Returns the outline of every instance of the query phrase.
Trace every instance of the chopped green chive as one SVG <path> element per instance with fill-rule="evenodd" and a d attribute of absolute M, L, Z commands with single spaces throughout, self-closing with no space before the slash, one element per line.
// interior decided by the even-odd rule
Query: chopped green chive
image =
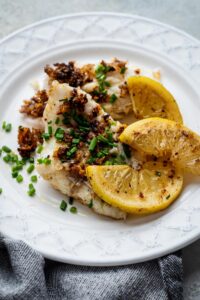
<path fill-rule="evenodd" d="M 16 177 L 16 181 L 19 183 L 21 183 L 23 180 L 23 176 L 20 174 Z"/>
<path fill-rule="evenodd" d="M 104 83 L 106 87 L 110 87 L 111 85 L 109 81 L 105 81 Z"/>
<path fill-rule="evenodd" d="M 47 165 L 51 164 L 51 160 L 47 157 L 43 159 L 43 163 L 46 165 Z"/>
<path fill-rule="evenodd" d="M 6 153 L 10 153 L 11 151 L 11 149 L 9 147 L 5 146 L 3 146 L 2 148 L 2 152 L 3 151 Z"/>
<path fill-rule="evenodd" d="M 114 94 L 113 93 L 110 97 L 110 103 L 114 103 L 117 99 L 117 96 Z"/>
<path fill-rule="evenodd" d="M 12 172 L 19 171 L 23 169 L 23 165 L 19 163 L 15 165 L 12 167 Z"/>
<path fill-rule="evenodd" d="M 29 160 L 30 163 L 34 163 L 34 158 L 32 157 L 30 157 Z"/>
<path fill-rule="evenodd" d="M 68 151 L 67 151 L 66 155 L 68 156 L 66 157 L 71 157 L 72 156 L 76 153 L 77 149 L 77 147 L 75 146 L 73 147 Z"/>
<path fill-rule="evenodd" d="M 94 137 L 91 141 L 89 147 L 89 151 L 94 151 L 95 148 L 97 144 L 97 137 Z"/>
<path fill-rule="evenodd" d="M 31 181 L 34 183 L 38 182 L 37 181 L 37 176 L 36 175 L 32 175 L 31 177 Z"/>
<path fill-rule="evenodd" d="M 7 155 L 3 157 L 4 162 L 9 163 L 11 161 L 11 157 L 8 153 Z"/>
<path fill-rule="evenodd" d="M 12 126 L 9 122 L 9 124 L 7 124 L 5 130 L 6 132 L 10 132 L 12 130 Z"/>
<path fill-rule="evenodd" d="M 12 173 L 12 177 L 15 178 L 19 177 L 18 176 L 18 171 L 13 171 Z"/>
<path fill-rule="evenodd" d="M 103 164 L 106 165 L 112 165 L 114 164 L 110 161 L 108 160 Z"/>
<path fill-rule="evenodd" d="M 81 139 L 77 139 L 75 137 L 72 141 L 73 144 L 79 144 L 80 140 Z"/>
<path fill-rule="evenodd" d="M 32 173 L 35 167 L 34 164 L 30 164 L 28 168 L 27 169 L 27 173 L 30 173 L 28 174 Z"/>
<path fill-rule="evenodd" d="M 5 120 L 2 125 L 2 129 L 6 132 L 10 132 L 12 129 L 12 124 L 10 123 L 6 124 Z"/>
<path fill-rule="evenodd" d="M 121 74 L 124 74 L 125 73 L 127 68 L 124 66 L 123 66 L 120 71 Z"/>
<path fill-rule="evenodd" d="M 52 136 L 53 130 L 52 126 L 48 126 L 48 133 L 51 137 Z"/>
<path fill-rule="evenodd" d="M 70 197 L 69 200 L 69 204 L 72 205 L 74 201 L 73 197 Z"/>
<path fill-rule="evenodd" d="M 2 194 L 3 190 L 4 189 L 0 188 L 0 194 Z"/>
<path fill-rule="evenodd" d="M 43 150 L 44 147 L 40 144 L 37 149 L 37 153 L 40 154 Z"/>
<path fill-rule="evenodd" d="M 88 205 L 89 208 L 92 208 L 93 206 L 93 200 L 91 199 L 89 204 Z"/>
<path fill-rule="evenodd" d="M 47 157 L 45 158 L 40 158 L 36 161 L 40 164 L 44 164 L 47 165 L 51 164 L 51 160 Z"/>
<path fill-rule="evenodd" d="M 56 123 L 58 125 L 60 122 L 60 118 L 58 116 L 55 121 L 55 125 Z"/>
<path fill-rule="evenodd" d="M 61 128 L 57 128 L 57 129 L 54 135 L 55 137 L 58 141 L 62 141 L 64 137 L 64 133 L 65 133 L 63 129 Z"/>
<path fill-rule="evenodd" d="M 156 170 L 155 175 L 160 177 L 161 176 L 161 172 L 157 171 Z"/>
<path fill-rule="evenodd" d="M 170 194 L 166 196 L 166 199 L 169 199 L 170 198 Z"/>
<path fill-rule="evenodd" d="M 29 184 L 29 188 L 28 192 L 27 192 L 30 197 L 33 197 L 35 195 L 36 191 L 32 183 Z"/>
<path fill-rule="evenodd" d="M 77 212 L 77 208 L 73 206 L 70 208 L 70 212 L 74 214 L 78 213 Z"/>
<path fill-rule="evenodd" d="M 65 211 L 67 207 L 67 205 L 66 201 L 62 200 L 60 204 L 60 209 L 63 211 Z"/>
<path fill-rule="evenodd" d="M 49 123 L 47 124 L 52 124 L 52 120 L 51 120 L 47 122 Z"/>
<path fill-rule="evenodd" d="M 48 133 L 43 133 L 42 136 L 45 140 L 49 140 L 50 136 L 50 134 Z"/>
<path fill-rule="evenodd" d="M 2 124 L 2 129 L 4 129 L 5 131 L 6 126 L 6 122 L 4 120 Z"/>
<path fill-rule="evenodd" d="M 95 162 L 96 160 L 96 158 L 92 157 L 90 157 L 86 162 L 87 164 L 91 164 Z"/>

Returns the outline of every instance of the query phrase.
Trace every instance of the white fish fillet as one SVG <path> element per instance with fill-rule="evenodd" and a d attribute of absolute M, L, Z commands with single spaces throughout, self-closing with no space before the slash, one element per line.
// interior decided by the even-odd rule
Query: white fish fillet
<path fill-rule="evenodd" d="M 49 156 L 51 160 L 51 164 L 47 165 L 41 164 L 37 164 L 37 169 L 39 173 L 45 180 L 49 181 L 54 188 L 69 196 L 73 197 L 81 202 L 82 204 L 87 205 L 93 200 L 93 205 L 92 209 L 97 213 L 102 215 L 111 217 L 115 219 L 126 219 L 126 213 L 115 207 L 109 205 L 99 198 L 93 191 L 90 186 L 88 182 L 70 176 L 69 167 L 69 163 L 63 163 L 57 158 L 53 156 L 55 150 L 61 146 L 56 140 L 54 136 L 49 140 L 44 142 L 44 149 L 41 155 L 41 157 Z M 46 107 L 44 113 L 43 119 L 45 124 L 46 130 L 48 126 L 48 121 L 52 121 L 53 132 L 55 132 L 56 128 L 62 125 L 56 125 L 55 122 L 57 115 L 56 113 L 60 104 L 59 100 L 69 98 L 73 90 L 68 84 L 60 84 L 56 81 L 54 81 L 51 86 L 49 93 L 49 99 Z M 85 114 L 89 114 L 94 107 L 99 106 L 95 101 L 94 102 L 89 94 L 87 96 L 88 101 L 85 106 Z M 114 134 L 120 126 L 121 126 L 119 122 L 116 122 L 111 128 Z M 97 117 L 98 120 L 101 120 L 102 116 L 106 113 L 101 109 Z M 78 93 L 85 93 L 78 88 Z"/>

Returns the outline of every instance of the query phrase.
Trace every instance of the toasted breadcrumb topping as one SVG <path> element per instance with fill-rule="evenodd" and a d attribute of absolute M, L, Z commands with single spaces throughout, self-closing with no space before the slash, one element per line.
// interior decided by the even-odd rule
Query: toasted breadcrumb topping
<path fill-rule="evenodd" d="M 20 126 L 18 130 L 18 142 L 19 146 L 18 150 L 21 156 L 27 158 L 29 158 L 32 152 L 34 152 L 37 147 L 38 144 L 43 142 L 42 133 L 42 131 L 38 129 L 32 128 L 32 129 L 25 127 Z"/>

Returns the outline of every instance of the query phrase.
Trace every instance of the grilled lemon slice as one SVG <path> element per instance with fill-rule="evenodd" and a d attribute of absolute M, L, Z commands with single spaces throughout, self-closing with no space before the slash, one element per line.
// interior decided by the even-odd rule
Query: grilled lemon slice
<path fill-rule="evenodd" d="M 153 162 L 151 161 L 144 164 L 141 170 L 135 170 L 129 166 L 125 165 L 105 166 L 88 166 L 86 170 L 87 177 L 95 193 L 103 200 L 111 205 L 119 208 L 127 213 L 140 214 L 144 214 L 153 213 L 167 208 L 177 197 L 181 191 L 183 183 L 183 178 L 181 174 L 172 167 L 171 163 L 164 167 L 162 162 Z"/>
<path fill-rule="evenodd" d="M 128 78 L 127 82 L 130 95 L 132 100 L 133 110 L 137 119 L 142 119 L 152 117 L 160 117 L 169 119 L 177 122 L 182 123 L 182 117 L 177 104 L 175 100 L 169 91 L 160 83 L 154 80 L 147 77 L 139 76 L 136 76 Z"/>
<path fill-rule="evenodd" d="M 158 157 L 167 157 L 178 167 L 184 170 L 185 172 L 190 173 L 197 175 L 200 175 L 200 136 L 195 133 L 186 127 L 173 121 L 165 119 L 159 118 L 150 118 L 148 119 L 140 120 L 128 126 L 123 132 L 120 137 L 120 141 L 129 145 L 139 151 L 143 151 L 148 154 L 154 155 Z"/>

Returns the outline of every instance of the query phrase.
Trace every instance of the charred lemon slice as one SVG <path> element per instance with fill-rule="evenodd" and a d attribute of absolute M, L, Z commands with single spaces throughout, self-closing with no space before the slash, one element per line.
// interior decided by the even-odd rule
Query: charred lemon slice
<path fill-rule="evenodd" d="M 153 213 L 167 208 L 177 197 L 182 189 L 183 181 L 182 175 L 172 167 L 170 163 L 164 167 L 162 162 L 148 162 L 143 165 L 142 170 L 135 170 L 129 166 L 125 165 L 105 166 L 88 166 L 86 170 L 87 177 L 95 193 L 103 200 L 111 205 L 119 208 L 127 213 L 138 214 L 144 214 Z"/>
<path fill-rule="evenodd" d="M 152 117 L 159 117 L 168 119 L 173 120 L 177 122 L 182 123 L 182 117 L 177 104 L 174 98 L 170 92 L 160 83 L 154 80 L 147 77 L 138 76 L 128 78 L 127 82 L 130 96 L 132 100 L 133 110 L 137 119 L 142 119 Z"/>
<path fill-rule="evenodd" d="M 135 122 L 127 127 L 120 136 L 120 141 L 129 145 L 139 151 L 143 151 L 148 154 L 154 155 L 158 157 L 167 157 L 178 167 L 184 170 L 185 172 L 200 175 L 200 136 L 186 127 L 173 121 L 165 119 L 159 118 L 150 118 Z"/>

